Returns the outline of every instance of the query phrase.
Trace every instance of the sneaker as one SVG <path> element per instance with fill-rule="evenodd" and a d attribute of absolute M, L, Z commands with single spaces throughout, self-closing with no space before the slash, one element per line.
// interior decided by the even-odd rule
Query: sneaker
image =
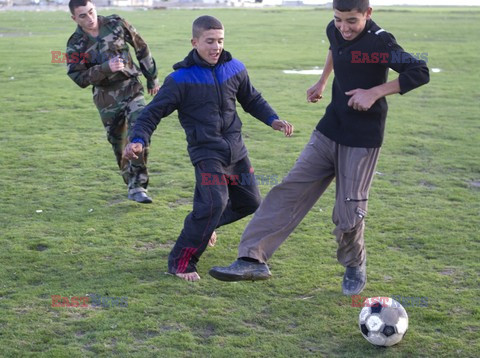
<path fill-rule="evenodd" d="M 343 294 L 348 295 L 356 295 L 362 292 L 366 284 L 367 279 L 366 270 L 366 260 L 359 266 L 355 267 L 347 267 L 345 272 L 342 284 L 342 288 Z"/>
<path fill-rule="evenodd" d="M 139 191 L 134 193 L 128 194 L 128 199 L 135 201 L 139 203 L 152 203 L 152 199 L 144 192 L 143 191 Z"/>
<path fill-rule="evenodd" d="M 271 277 L 271 273 L 268 267 L 265 263 L 255 262 L 251 262 L 243 260 L 238 259 L 228 267 L 214 267 L 210 269 L 209 274 L 216 279 L 223 281 L 238 281 L 249 280 L 253 281 L 260 280 L 266 280 Z"/>

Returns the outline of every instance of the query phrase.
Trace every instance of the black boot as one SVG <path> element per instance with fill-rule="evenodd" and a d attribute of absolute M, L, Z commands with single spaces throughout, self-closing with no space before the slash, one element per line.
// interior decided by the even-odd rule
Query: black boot
<path fill-rule="evenodd" d="M 253 281 L 260 280 L 267 280 L 272 276 L 268 267 L 265 263 L 256 262 L 252 262 L 240 259 L 238 259 L 228 267 L 219 267 L 217 266 L 210 269 L 209 274 L 213 277 L 219 280 L 224 281 L 238 281 L 249 280 Z"/>
<path fill-rule="evenodd" d="M 346 269 L 343 280 L 342 285 L 343 294 L 348 295 L 354 295 L 358 294 L 363 291 L 366 284 L 367 277 L 366 272 L 366 260 L 359 266 L 355 267 L 346 267 Z"/>

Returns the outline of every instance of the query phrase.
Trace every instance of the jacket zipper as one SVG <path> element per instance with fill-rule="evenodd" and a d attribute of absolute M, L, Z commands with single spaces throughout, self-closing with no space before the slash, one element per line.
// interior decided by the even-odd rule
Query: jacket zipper
<path fill-rule="evenodd" d="M 223 98 L 219 82 L 218 81 L 215 71 L 215 66 L 213 67 L 212 68 L 212 75 L 214 79 L 215 86 L 216 88 L 219 101 L 219 115 L 222 120 L 222 124 L 221 128 L 222 132 L 222 137 L 223 135 L 223 131 L 225 126 L 225 122 L 223 116 L 222 108 L 223 104 Z M 230 150 L 230 161 L 234 160 L 233 159 L 233 151 L 228 140 L 225 139 L 228 144 L 229 144 Z"/>
<path fill-rule="evenodd" d="M 212 76 L 213 76 L 219 102 L 219 107 L 220 115 L 222 115 L 221 106 L 222 108 L 222 95 L 219 83 L 218 82 L 215 72 L 215 67 L 213 67 L 212 70 Z M 223 120 L 223 115 L 222 118 Z"/>

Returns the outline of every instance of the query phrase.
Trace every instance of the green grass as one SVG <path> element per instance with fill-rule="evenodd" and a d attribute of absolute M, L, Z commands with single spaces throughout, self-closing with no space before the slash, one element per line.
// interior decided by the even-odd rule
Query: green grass
<path fill-rule="evenodd" d="M 334 193 L 333 185 L 270 261 L 273 279 L 256 283 L 222 283 L 207 276 L 209 267 L 234 261 L 240 236 L 249 218 L 220 229 L 218 246 L 205 252 L 198 266 L 202 281 L 192 284 L 165 275 L 167 256 L 191 207 L 194 182 L 183 133 L 175 114 L 163 121 L 154 135 L 150 162 L 152 206 L 129 202 L 89 90 L 81 90 L 67 77 L 64 65 L 51 63 L 51 51 L 62 51 L 75 26 L 66 12 L 0 12 L 0 88 L 2 134 L 0 138 L 0 356 L 65 356 L 250 357 L 297 356 L 476 357 L 480 349 L 479 267 L 480 179 L 479 77 L 478 67 L 480 10 L 475 8 L 383 8 L 374 13 L 375 21 L 391 32 L 408 52 L 428 52 L 428 67 L 443 70 L 432 74 L 430 84 L 404 96 L 390 96 L 387 132 L 372 190 L 366 234 L 369 281 L 363 296 L 428 296 L 428 307 L 407 307 L 411 328 L 402 343 L 387 349 L 378 349 L 364 340 L 357 327 L 358 308 L 351 307 L 351 300 L 341 294 L 340 285 L 343 269 L 336 261 L 331 219 Z M 257 174 L 284 176 L 292 166 L 331 98 L 329 90 L 321 104 L 306 104 L 305 93 L 318 77 L 282 74 L 282 70 L 322 67 L 328 45 L 324 30 L 333 13 L 329 10 L 270 9 L 256 10 L 234 9 L 145 11 L 121 12 L 149 43 L 163 78 L 190 49 L 190 23 L 205 12 L 219 17 L 226 25 L 226 48 L 247 65 L 253 82 L 283 118 L 295 124 L 295 137 L 287 139 L 240 111 L 244 124 L 245 140 Z M 51 295 L 84 296 L 89 293 L 128 297 L 128 308 L 51 308 Z M 262 185 L 263 196 L 270 188 Z"/>

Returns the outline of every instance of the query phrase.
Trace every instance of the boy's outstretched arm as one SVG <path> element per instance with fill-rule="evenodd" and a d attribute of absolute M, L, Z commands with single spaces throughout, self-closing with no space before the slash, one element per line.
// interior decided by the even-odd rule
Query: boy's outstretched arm
<path fill-rule="evenodd" d="M 333 59 L 331 50 L 329 50 L 327 54 L 323 71 L 321 77 L 317 83 L 307 90 L 307 101 L 309 102 L 316 103 L 318 100 L 323 98 L 323 92 L 327 84 L 327 79 L 328 81 L 329 76 L 333 70 Z"/>
<path fill-rule="evenodd" d="M 130 143 L 125 147 L 123 155 L 126 160 L 137 159 L 139 154 L 143 151 L 143 147 L 148 146 L 152 135 L 162 118 L 166 117 L 176 110 L 180 101 L 180 93 L 178 88 L 171 76 L 167 76 L 162 87 L 161 87 L 153 100 L 143 109 L 132 128 L 129 137 Z"/>
<path fill-rule="evenodd" d="M 289 137 L 293 134 L 294 128 L 292 124 L 284 120 L 280 120 L 279 117 L 258 91 L 251 84 L 246 68 L 243 74 L 243 78 L 239 86 L 237 93 L 237 100 L 245 111 L 274 129 L 275 130 L 284 131 L 285 136 Z"/>

